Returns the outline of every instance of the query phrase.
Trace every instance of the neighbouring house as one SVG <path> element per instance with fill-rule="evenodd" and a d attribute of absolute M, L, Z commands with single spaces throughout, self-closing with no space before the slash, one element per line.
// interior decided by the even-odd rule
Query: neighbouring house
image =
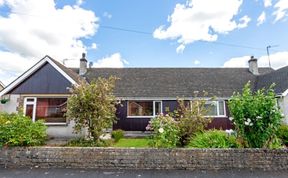
<path fill-rule="evenodd" d="M 71 86 L 78 83 L 82 80 L 90 81 L 98 77 L 108 77 L 112 75 L 116 76 L 121 79 L 116 82 L 115 96 L 122 101 L 122 105 L 117 107 L 117 114 L 118 122 L 112 127 L 115 129 L 122 129 L 128 131 L 144 131 L 150 119 L 160 113 L 165 113 L 168 109 L 172 111 L 177 108 L 177 98 L 183 98 L 186 100 L 192 100 L 195 91 L 199 91 L 200 95 L 204 89 L 209 95 L 205 97 L 216 97 L 215 101 L 207 101 L 207 107 L 211 108 L 209 115 L 213 117 L 213 121 L 208 127 L 213 128 L 231 129 L 232 125 L 229 119 L 229 111 L 227 105 L 227 100 L 232 96 L 233 92 L 240 92 L 245 84 L 250 80 L 251 86 L 254 90 L 264 87 L 269 87 L 271 83 L 276 83 L 276 91 L 278 98 L 278 103 L 285 115 L 285 122 L 288 122 L 288 82 L 285 80 L 288 75 L 288 66 L 277 70 L 269 68 L 258 68 L 257 59 L 252 57 L 249 61 L 249 68 L 97 68 L 87 67 L 87 60 L 84 53 L 80 60 L 80 68 L 68 68 L 58 62 L 50 57 L 46 56 L 14 81 L 4 88 L 0 93 L 1 98 L 9 98 L 9 102 L 1 106 L 3 111 L 10 112 L 16 112 L 20 109 L 34 121 L 43 118 L 48 126 L 48 134 L 52 136 L 73 136 L 72 132 L 73 122 L 65 118 L 67 99 L 70 95 L 69 90 Z"/>
<path fill-rule="evenodd" d="M 4 89 L 5 85 L 0 81 L 0 91 L 2 91 Z"/>

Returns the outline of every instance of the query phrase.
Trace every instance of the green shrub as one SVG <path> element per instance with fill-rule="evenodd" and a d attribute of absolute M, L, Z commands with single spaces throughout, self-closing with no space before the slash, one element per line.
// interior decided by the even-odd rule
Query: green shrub
<path fill-rule="evenodd" d="M 118 130 L 113 130 L 111 133 L 111 135 L 115 142 L 117 142 L 122 138 L 124 137 L 124 131 L 120 129 L 116 129 Z"/>
<path fill-rule="evenodd" d="M 286 145 L 287 147 L 288 145 L 288 125 L 283 125 L 285 124 L 281 125 L 277 132 L 277 136 L 280 140 L 281 138 L 282 143 Z"/>
<path fill-rule="evenodd" d="M 151 130 L 154 132 L 153 133 L 150 140 L 150 145 L 154 147 L 161 148 L 171 148 L 176 147 L 177 144 L 179 140 L 179 130 L 177 122 L 171 116 L 167 115 L 163 116 L 162 114 L 152 119 L 151 120 L 146 128 L 147 130 Z"/>
<path fill-rule="evenodd" d="M 237 148 L 238 146 L 235 136 L 230 135 L 232 136 L 226 135 L 228 134 L 223 131 L 217 130 L 209 130 L 202 133 L 197 133 L 195 137 L 192 138 L 188 146 L 190 147 L 199 148 Z"/>
<path fill-rule="evenodd" d="M 281 113 L 279 109 L 276 105 L 277 102 L 273 88 L 273 84 L 268 90 L 262 89 L 255 92 L 251 91 L 250 83 L 245 85 L 245 86 L 241 94 L 239 93 L 234 93 L 230 100 L 228 104 L 230 113 L 233 117 L 230 118 L 234 124 L 238 139 L 241 143 L 243 147 L 257 148 L 261 148 L 263 147 L 268 148 L 270 143 L 275 142 L 276 137 L 276 133 L 281 123 Z"/>
<path fill-rule="evenodd" d="M 184 100 L 178 99 L 178 110 L 173 112 L 176 117 L 178 122 L 178 123 L 180 134 L 180 139 L 179 143 L 181 146 L 185 146 L 188 144 L 191 137 L 195 136 L 195 134 L 199 132 L 203 132 L 208 125 L 211 121 L 211 119 L 204 116 L 209 115 L 207 114 L 209 110 L 205 106 L 205 102 L 206 104 L 207 100 L 199 98 L 192 101 L 186 102 Z M 208 94 L 204 93 L 204 97 Z M 194 97 L 197 98 L 197 95 Z"/>
<path fill-rule="evenodd" d="M 113 141 L 111 139 L 109 140 L 100 140 L 96 141 L 92 139 L 88 140 L 84 138 L 75 138 L 77 139 L 73 139 L 68 142 L 65 146 L 72 147 L 106 147 L 111 146 Z"/>
<path fill-rule="evenodd" d="M 33 146 L 40 145 L 44 144 L 47 137 L 46 132 L 46 127 L 43 122 L 44 121 L 40 121 L 32 122 L 31 118 L 24 116 L 20 113 L 21 114 L 14 114 L 0 113 L 0 147 L 5 146 Z"/>

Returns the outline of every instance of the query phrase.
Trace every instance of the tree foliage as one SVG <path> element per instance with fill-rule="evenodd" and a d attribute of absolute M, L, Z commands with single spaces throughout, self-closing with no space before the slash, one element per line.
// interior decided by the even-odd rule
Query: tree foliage
<path fill-rule="evenodd" d="M 232 117 L 231 119 L 235 126 L 236 131 L 240 142 L 244 147 L 250 147 L 257 148 L 268 147 L 274 140 L 276 136 L 275 135 L 280 125 L 281 121 L 281 113 L 277 105 L 276 97 L 273 89 L 273 85 L 266 90 L 265 89 L 261 89 L 255 92 L 251 91 L 250 83 L 247 83 L 243 89 L 242 94 L 238 93 L 234 93 L 228 104 Z"/>
<path fill-rule="evenodd" d="M 72 87 L 72 95 L 69 97 L 67 107 L 67 117 L 75 121 L 74 132 L 78 133 L 84 128 L 88 128 L 88 132 L 94 141 L 99 141 L 100 137 L 103 133 L 103 130 L 112 126 L 112 125 L 116 120 L 116 109 L 117 101 L 113 93 L 115 87 L 116 77 L 111 76 L 107 79 L 103 78 L 99 78 L 95 80 L 90 83 L 83 82 L 79 85 Z"/>

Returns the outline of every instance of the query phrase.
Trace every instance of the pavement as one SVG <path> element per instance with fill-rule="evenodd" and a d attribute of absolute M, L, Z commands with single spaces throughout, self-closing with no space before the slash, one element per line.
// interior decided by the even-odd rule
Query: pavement
<path fill-rule="evenodd" d="M 277 171 L 245 170 L 226 170 L 210 171 L 198 170 L 194 171 L 182 170 L 112 170 L 90 169 L 53 169 L 31 168 L 22 168 L 12 169 L 0 168 L 0 178 L 66 178 L 70 177 L 81 178 L 90 178 L 94 177 L 101 178 L 146 178 L 191 178 L 226 178 L 288 178 L 288 171 Z"/>

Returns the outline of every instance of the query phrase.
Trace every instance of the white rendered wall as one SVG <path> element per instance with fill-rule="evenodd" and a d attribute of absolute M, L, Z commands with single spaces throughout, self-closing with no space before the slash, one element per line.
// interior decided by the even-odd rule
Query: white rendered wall
<path fill-rule="evenodd" d="M 10 98 L 8 102 L 4 104 L 1 104 L 0 102 L 0 111 L 2 112 L 13 113 L 17 112 L 17 108 L 19 104 L 19 101 L 20 95 L 10 95 Z"/>
<path fill-rule="evenodd" d="M 284 115 L 283 122 L 287 124 L 288 124 L 288 95 L 287 95 L 283 97 L 279 99 L 278 98 L 278 103 L 282 112 Z"/>
<path fill-rule="evenodd" d="M 75 124 L 73 121 L 68 121 L 70 122 L 66 125 L 48 125 L 47 132 L 48 136 L 50 137 L 67 138 L 76 137 L 85 136 L 85 131 L 79 134 L 74 134 L 73 132 L 73 128 Z"/>

